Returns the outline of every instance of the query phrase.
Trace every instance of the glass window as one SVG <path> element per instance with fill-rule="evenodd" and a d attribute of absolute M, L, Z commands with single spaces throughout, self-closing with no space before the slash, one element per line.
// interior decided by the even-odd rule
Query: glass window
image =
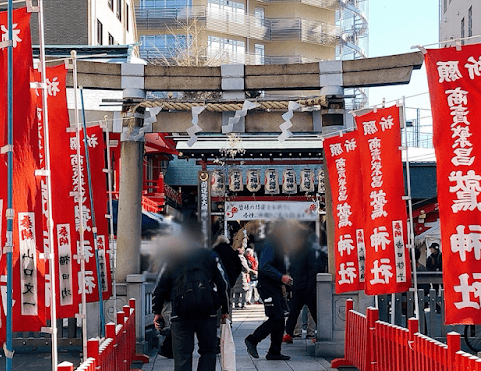
<path fill-rule="evenodd" d="M 126 9 L 125 7 L 126 12 L 125 17 L 126 31 L 129 31 L 129 22 L 130 20 L 129 15 L 130 17 L 129 12 L 129 6 L 130 5 L 126 4 Z"/>
<path fill-rule="evenodd" d="M 258 65 L 262 65 L 265 63 L 264 56 L 264 45 L 262 44 L 255 44 L 255 64 Z"/>
<path fill-rule="evenodd" d="M 113 11 L 113 0 L 108 0 L 108 4 L 109 8 Z"/>
<path fill-rule="evenodd" d="M 264 26 L 265 12 L 264 8 L 255 8 L 254 14 L 256 22 L 256 26 Z"/>
<path fill-rule="evenodd" d="M 466 19 L 462 18 L 461 23 L 461 38 L 464 38 L 465 36 L 465 20 Z M 461 40 L 461 43 L 464 44 L 464 40 Z"/>
<path fill-rule="evenodd" d="M 121 22 L 122 18 L 122 0 L 117 0 L 117 4 L 116 15 L 117 17 Z"/>
<path fill-rule="evenodd" d="M 97 39 L 98 45 L 103 45 L 103 25 L 98 19 L 97 21 Z"/>
<path fill-rule="evenodd" d="M 245 54 L 246 50 L 244 41 L 239 41 L 230 39 L 208 36 L 208 55 L 209 57 L 217 59 L 222 62 L 226 61 L 232 63 L 245 63 Z"/>
<path fill-rule="evenodd" d="M 141 35 L 141 41 L 140 52 L 141 58 L 158 58 L 163 57 L 170 58 L 176 55 L 181 54 L 183 50 L 185 50 L 187 46 L 187 40 L 186 35 Z"/>
<path fill-rule="evenodd" d="M 472 34 L 472 5 L 468 10 L 468 37 L 474 36 Z"/>

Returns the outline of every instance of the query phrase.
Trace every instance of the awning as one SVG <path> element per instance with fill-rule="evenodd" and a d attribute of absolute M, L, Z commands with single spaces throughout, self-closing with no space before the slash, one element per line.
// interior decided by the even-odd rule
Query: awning
<path fill-rule="evenodd" d="M 432 223 L 432 227 L 417 236 L 415 236 L 415 245 L 422 245 L 424 242 L 428 248 L 432 243 L 438 243 L 441 248 L 441 242 L 440 225 L 439 221 L 437 221 Z"/>

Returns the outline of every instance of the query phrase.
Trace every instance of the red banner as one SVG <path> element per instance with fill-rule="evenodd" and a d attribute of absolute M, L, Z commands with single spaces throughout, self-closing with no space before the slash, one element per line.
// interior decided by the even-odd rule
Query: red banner
<path fill-rule="evenodd" d="M 105 167 L 105 155 L 106 145 L 104 140 L 102 128 L 99 126 L 87 127 L 87 136 L 88 140 L 90 165 L 94 203 L 95 210 L 91 210 L 92 214 L 94 211 L 97 230 L 97 237 L 96 246 L 98 250 L 103 299 L 109 299 L 112 293 L 110 271 L 110 256 L 108 238 L 108 219 L 104 217 L 107 213 L 108 196 L 107 195 L 107 181 L 106 174 L 103 170 Z M 87 293 L 87 301 L 98 301 L 97 277 L 96 268 L 95 256 L 91 256 L 86 263 L 86 276 L 90 281 L 86 283 Z M 88 255 L 93 254 L 95 250 L 92 219 L 90 219 L 87 224 L 86 240 L 90 241 L 90 247 Z M 87 194 L 88 204 L 86 204 L 90 210 L 90 198 Z M 87 174 L 84 179 L 87 180 Z"/>
<path fill-rule="evenodd" d="M 404 194 L 404 185 L 402 161 L 400 148 L 401 144 L 400 125 L 400 107 L 394 106 L 389 108 L 375 110 L 355 118 L 359 133 L 359 140 L 360 160 L 362 172 L 362 185 L 364 193 L 364 224 L 366 251 L 365 292 L 371 295 L 393 293 L 407 291 L 411 284 L 411 271 L 409 255 L 406 246 L 407 232 L 406 225 L 407 219 L 406 204 L 402 198 Z"/>
<path fill-rule="evenodd" d="M 362 199 L 362 187 L 358 186 L 361 173 L 359 165 L 360 157 L 358 146 L 358 135 L 356 131 L 342 135 L 325 139 L 323 146 L 331 188 L 333 214 L 335 225 L 335 241 L 336 293 L 355 291 L 364 289 L 365 267 L 365 247 L 363 226 L 364 218 Z"/>
<path fill-rule="evenodd" d="M 32 53 L 30 33 L 30 15 L 24 7 L 13 11 L 13 133 L 13 206 L 14 214 L 12 239 L 13 243 L 13 316 L 12 321 L 13 331 L 39 331 L 45 324 L 44 280 L 45 268 L 43 262 L 39 258 L 39 253 L 43 252 L 42 237 L 42 203 L 40 178 L 35 176 L 35 170 L 40 169 L 39 144 L 35 107 L 34 91 L 29 88 L 33 71 Z M 0 115 L 1 147 L 7 143 L 8 60 L 7 48 L 0 50 Z M 2 222 L 1 233 L 2 257 L 0 261 L 2 303 L 5 308 L 7 298 L 6 283 L 6 256 L 2 253 L 6 234 L 6 211 L 8 195 L 8 189 L 5 184 L 0 189 L 0 198 L 2 205 Z M 0 12 L 0 31 L 3 39 L 8 32 L 7 12 Z M 6 154 L 0 162 L 0 173 L 2 181 L 7 181 Z M 2 328 L 5 319 L 2 311 Z M 0 339 L 4 336 L 3 330 Z"/>
<path fill-rule="evenodd" d="M 443 261 L 443 278 L 445 293 L 445 324 L 481 324 L 481 318 L 481 186 L 481 145 L 475 138 L 481 138 L 481 128 L 478 122 L 478 113 L 481 100 L 481 48 L 479 44 L 466 46 L 429 50 L 425 56 L 433 119 L 434 141 L 437 164 L 437 179 Z"/>
<path fill-rule="evenodd" d="M 75 206 L 74 199 L 70 194 L 73 181 L 71 175 L 66 169 L 71 168 L 71 158 L 65 155 L 70 145 L 71 133 L 67 132 L 69 125 L 66 92 L 66 79 L 67 71 L 64 65 L 46 68 L 47 99 L 49 115 L 50 161 L 51 176 L 52 216 L 55 223 L 53 233 L 53 240 L 52 247 L 55 255 L 56 267 L 56 282 L 55 289 L 56 293 L 57 317 L 62 318 L 72 317 L 79 312 L 78 277 L 78 266 L 74 261 L 73 257 L 77 252 L 76 242 L 77 237 L 74 212 Z M 38 95 L 38 117 L 42 119 L 42 102 L 41 95 Z M 51 296 L 51 291 L 47 289 L 46 303 L 50 306 Z M 52 284 L 48 275 L 48 286 Z M 37 73 L 37 81 L 40 81 L 40 75 Z M 39 147 L 43 148 L 42 140 Z"/>

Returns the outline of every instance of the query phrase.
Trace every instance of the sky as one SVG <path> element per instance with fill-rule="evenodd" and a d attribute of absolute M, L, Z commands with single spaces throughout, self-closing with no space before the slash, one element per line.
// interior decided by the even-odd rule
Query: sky
<path fill-rule="evenodd" d="M 438 42 L 438 36 L 439 0 L 369 0 L 368 16 L 369 24 L 369 45 L 368 56 L 372 57 L 408 53 L 416 51 L 410 47 L 418 44 L 424 45 Z M 406 107 L 429 108 L 429 94 L 408 98 L 414 95 L 427 92 L 428 90 L 424 65 L 421 70 L 414 70 L 412 75 L 410 84 L 391 87 L 369 88 L 369 105 L 381 104 L 384 97 L 389 102 L 406 97 Z M 426 110 L 421 110 L 421 117 L 430 116 L 430 112 Z M 415 115 L 415 110 L 407 109 L 407 117 Z M 388 106 L 392 104 L 386 103 Z"/>

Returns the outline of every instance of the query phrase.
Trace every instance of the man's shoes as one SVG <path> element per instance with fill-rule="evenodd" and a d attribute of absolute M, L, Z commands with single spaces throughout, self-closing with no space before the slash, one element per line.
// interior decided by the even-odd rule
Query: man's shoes
<path fill-rule="evenodd" d="M 252 335 L 249 335 L 249 336 L 245 338 L 245 343 L 247 350 L 247 351 L 251 356 L 255 358 L 259 358 L 259 355 L 257 351 L 257 344 L 248 338 Z"/>
<path fill-rule="evenodd" d="M 267 353 L 266 358 L 268 360 L 283 360 L 285 361 L 290 360 L 291 357 L 289 356 L 280 354 L 278 355 Z"/>
<path fill-rule="evenodd" d="M 285 334 L 283 337 L 282 341 L 286 343 L 291 344 L 293 343 L 293 339 L 289 334 Z"/>
<path fill-rule="evenodd" d="M 160 349 L 159 347 L 158 354 L 162 356 L 170 359 L 174 358 L 173 355 L 173 353 L 165 350 L 161 347 Z"/>

